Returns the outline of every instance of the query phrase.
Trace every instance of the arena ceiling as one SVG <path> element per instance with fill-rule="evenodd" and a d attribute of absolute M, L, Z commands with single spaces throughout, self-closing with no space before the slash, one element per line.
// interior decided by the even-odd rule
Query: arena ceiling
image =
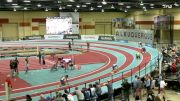
<path fill-rule="evenodd" d="M 142 9 L 142 10 L 146 11 L 150 9 L 164 8 L 165 9 L 175 8 L 179 7 L 180 3 L 180 1 L 178 0 L 0 0 L 0 11 L 54 11 L 71 12 L 75 11 L 80 12 L 91 12 L 89 11 L 99 12 L 103 11 L 108 12 L 115 12 L 119 11 L 124 12 L 132 10 L 138 10 Z"/>

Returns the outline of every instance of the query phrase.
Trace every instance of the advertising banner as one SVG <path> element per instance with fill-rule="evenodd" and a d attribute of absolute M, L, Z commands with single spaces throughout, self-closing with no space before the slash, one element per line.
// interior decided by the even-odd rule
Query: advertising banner
<path fill-rule="evenodd" d="M 97 41 L 99 37 L 98 35 L 81 35 L 81 40 L 90 40 Z"/>
<path fill-rule="evenodd" d="M 117 29 L 115 30 L 116 36 L 116 40 L 120 40 L 118 41 L 122 40 L 135 41 L 139 42 L 140 41 L 144 43 L 147 43 L 152 44 L 153 42 L 154 37 L 154 33 L 153 30 L 147 30 L 133 29 Z"/>
<path fill-rule="evenodd" d="M 47 40 L 58 40 L 63 39 L 63 36 L 65 35 L 44 35 L 44 38 Z"/>
<path fill-rule="evenodd" d="M 36 36 L 26 36 L 25 39 L 28 40 L 39 40 L 44 39 L 44 36 L 38 35 L 34 35 Z"/>
<path fill-rule="evenodd" d="M 63 38 L 64 39 L 81 39 L 81 36 L 78 34 L 65 34 Z"/>
<path fill-rule="evenodd" d="M 133 19 L 121 18 L 114 18 L 116 19 L 112 19 L 112 21 L 113 27 L 118 28 L 124 28 L 122 29 L 126 28 L 131 29 L 135 28 L 135 23 Z"/>
<path fill-rule="evenodd" d="M 99 36 L 98 40 L 105 41 L 115 41 L 115 37 L 113 36 Z"/>

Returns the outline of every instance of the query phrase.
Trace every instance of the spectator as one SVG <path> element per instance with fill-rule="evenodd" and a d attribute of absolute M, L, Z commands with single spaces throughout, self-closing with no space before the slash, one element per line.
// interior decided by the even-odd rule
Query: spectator
<path fill-rule="evenodd" d="M 96 87 L 95 89 L 96 85 L 94 84 L 92 85 L 90 85 L 91 98 L 91 101 L 96 101 L 97 96 L 96 91 Z"/>
<path fill-rule="evenodd" d="M 160 83 L 163 77 L 162 78 L 162 74 L 160 74 L 158 80 L 158 94 L 160 94 Z"/>
<path fill-rule="evenodd" d="M 113 101 L 113 97 L 114 91 L 112 85 L 112 83 L 109 79 L 108 82 L 103 85 L 106 85 L 107 86 L 108 92 L 108 101 Z"/>
<path fill-rule="evenodd" d="M 69 92 L 66 90 L 64 90 L 64 94 L 61 96 L 66 100 L 64 101 L 68 101 L 68 96 Z"/>
<path fill-rule="evenodd" d="M 97 101 L 101 101 L 101 92 L 102 94 L 101 86 L 98 81 L 97 83 L 96 81 L 96 91 L 97 97 Z"/>
<path fill-rule="evenodd" d="M 164 91 L 165 87 L 166 85 L 167 87 L 167 82 L 166 84 L 163 78 L 160 82 L 160 89 L 161 95 L 163 92 L 163 97 L 165 97 L 165 89 Z"/>
<path fill-rule="evenodd" d="M 130 93 L 130 89 L 131 85 L 128 83 L 127 79 L 124 79 L 124 82 L 122 83 L 122 87 L 124 95 L 124 97 L 125 101 L 130 101 L 129 97 Z"/>
<path fill-rule="evenodd" d="M 40 97 L 40 100 L 38 101 L 46 101 L 46 100 L 43 96 L 42 94 Z"/>
<path fill-rule="evenodd" d="M 154 101 L 154 94 L 152 90 L 151 90 L 148 92 L 147 101 Z"/>
<path fill-rule="evenodd" d="M 69 92 L 67 96 L 68 100 L 69 101 L 74 101 L 74 98 L 72 94 L 70 93 Z"/>
<path fill-rule="evenodd" d="M 76 87 L 75 90 L 74 95 L 78 95 L 77 96 L 78 101 L 84 101 L 84 96 L 82 92 L 80 92 L 82 91 L 77 88 L 79 87 Z"/>
<path fill-rule="evenodd" d="M 135 75 L 135 79 L 133 81 L 133 95 L 135 98 L 137 86 L 137 75 Z"/>
<path fill-rule="evenodd" d="M 137 85 L 136 92 L 136 96 L 139 96 L 139 99 L 141 99 L 142 86 L 143 85 L 141 80 L 140 77 L 137 77 Z"/>
<path fill-rule="evenodd" d="M 32 99 L 30 95 L 26 95 L 26 101 L 32 101 Z"/>
<path fill-rule="evenodd" d="M 85 101 L 90 101 L 90 91 L 85 88 L 83 88 L 82 91 L 83 95 L 84 93 Z"/>
<path fill-rule="evenodd" d="M 180 94 L 180 71 L 177 75 L 178 88 L 178 94 Z"/>
<path fill-rule="evenodd" d="M 56 101 L 64 101 L 64 98 L 63 98 L 61 93 L 60 92 L 55 100 Z"/>
<path fill-rule="evenodd" d="M 147 93 L 148 95 L 148 91 L 151 90 L 151 78 L 152 77 L 148 76 L 146 78 L 145 86 L 146 84 Z"/>

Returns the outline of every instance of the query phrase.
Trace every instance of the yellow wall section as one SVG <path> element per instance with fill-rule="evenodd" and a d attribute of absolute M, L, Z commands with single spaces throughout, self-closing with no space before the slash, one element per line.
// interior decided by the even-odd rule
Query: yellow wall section
<path fill-rule="evenodd" d="M 81 12 L 80 15 L 81 20 L 82 18 L 82 22 L 80 24 L 81 26 L 86 25 L 92 25 L 96 26 L 97 22 L 103 23 L 112 22 L 112 19 L 117 18 L 124 17 L 126 16 L 125 13 L 115 12 L 104 12 L 106 13 L 98 12 Z M 80 34 L 95 34 L 96 32 L 95 26 L 94 29 L 80 29 Z M 112 30 L 112 33 L 108 33 L 109 34 L 114 34 L 115 32 L 114 33 L 114 28 L 112 26 Z M 99 32 L 104 32 L 103 29 L 104 30 L 105 30 L 103 26 L 103 28 L 98 29 L 103 31 L 101 31 Z M 110 28 L 108 31 L 105 31 L 105 32 L 111 32 L 111 31 L 109 31 L 110 30 L 111 30 Z M 111 23 L 111 27 L 112 25 Z M 100 33 L 98 33 L 100 34 L 102 34 Z M 103 35 L 104 33 L 102 33 Z M 105 33 L 106 34 L 108 34 L 106 33 Z"/>
<path fill-rule="evenodd" d="M 141 11 L 143 10 L 138 11 L 134 11 L 126 13 L 116 12 L 103 12 L 105 13 L 99 12 L 80 12 L 80 17 L 82 21 L 80 23 L 81 26 L 87 25 L 94 26 L 94 28 L 91 28 L 87 29 L 82 27 L 80 30 L 80 34 L 94 34 L 97 32 L 95 27 L 97 23 L 109 23 L 111 22 L 113 18 L 118 18 L 122 17 L 134 19 L 136 21 L 153 21 L 154 17 L 160 15 L 166 14 L 170 14 L 173 15 L 175 20 L 179 20 L 180 22 L 180 9 L 158 9 L 154 10 L 150 10 L 147 12 Z M 18 34 L 16 34 L 21 38 L 25 36 L 34 35 L 34 33 L 32 30 L 32 18 L 42 18 L 59 16 L 59 12 L 40 12 L 34 11 L 36 12 L 24 11 L 26 12 L 20 11 L 15 11 L 17 12 L 9 11 L 0 11 L 0 18 L 7 18 L 9 19 L 9 23 L 18 24 Z M 175 28 L 174 35 L 174 39 L 176 40 L 180 40 L 179 34 L 180 32 L 180 25 L 175 25 L 174 28 Z M 152 29 L 153 27 L 153 25 L 148 25 L 138 24 L 137 23 L 136 28 L 145 29 Z M 45 34 L 45 25 L 44 23 L 40 23 L 39 26 L 39 32 L 37 32 L 41 35 Z M 20 26 L 19 24 L 23 22 L 31 23 L 30 24 L 30 26 Z M 112 27 L 111 31 L 107 30 L 104 32 L 107 32 L 110 34 L 114 34 L 114 29 L 116 28 Z M 99 30 L 101 33 L 103 29 L 104 31 L 104 28 L 100 28 Z M 164 36 L 161 38 L 166 38 L 169 36 Z M 5 34 L 1 32 L 4 29 L 0 30 L 0 33 Z M 105 28 L 107 29 L 106 25 Z M 111 33 L 108 32 L 113 32 Z M 109 25 L 108 26 L 109 28 Z"/>
<path fill-rule="evenodd" d="M 180 20 L 180 9 L 157 9 L 153 10 L 149 10 L 146 12 L 145 12 L 141 10 L 139 11 L 129 12 L 126 17 L 128 17 L 132 18 L 136 21 L 153 21 L 155 16 L 162 15 L 170 15 L 174 16 L 174 20 L 176 21 Z M 176 41 L 180 40 L 180 25 L 174 25 L 174 30 L 175 28 L 174 35 L 174 40 Z M 142 25 L 137 24 L 136 27 L 136 28 L 143 29 L 152 29 L 155 27 L 152 25 L 144 25 L 140 24 Z M 162 40 L 168 41 L 169 35 L 168 37 L 167 33 L 164 33 L 167 31 L 162 31 L 162 35 L 161 33 L 162 37 L 161 35 Z"/>
<path fill-rule="evenodd" d="M 18 24 L 18 32 L 19 38 L 21 38 L 25 36 L 28 36 L 33 35 L 32 30 L 32 25 L 31 27 L 32 19 L 33 18 L 43 18 L 50 17 L 59 16 L 59 13 L 57 12 L 32 12 L 28 11 L 22 12 L 16 11 L 18 12 L 8 11 L 0 11 L 0 18 L 7 18 L 9 19 L 9 23 L 13 23 Z M 30 23 L 30 26 L 20 26 L 19 24 L 24 22 L 26 22 Z"/>

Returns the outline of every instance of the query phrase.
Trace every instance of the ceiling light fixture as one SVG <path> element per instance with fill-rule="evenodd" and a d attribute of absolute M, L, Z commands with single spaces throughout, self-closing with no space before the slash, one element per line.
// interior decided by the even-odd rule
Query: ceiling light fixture
<path fill-rule="evenodd" d="M 13 6 L 17 6 L 19 4 L 12 4 Z"/>
<path fill-rule="evenodd" d="M 104 12 L 104 9 L 102 9 L 101 12 Z"/>
<path fill-rule="evenodd" d="M 131 6 L 126 6 L 126 8 L 131 8 Z"/>
<path fill-rule="evenodd" d="M 121 6 L 125 4 L 121 2 L 117 4 L 120 5 L 121 5 Z"/>
<path fill-rule="evenodd" d="M 13 0 L 7 0 L 7 2 L 13 2 Z"/>
<path fill-rule="evenodd" d="M 84 3 L 88 5 L 92 3 L 88 2 L 86 3 Z"/>
<path fill-rule="evenodd" d="M 82 7 L 87 7 L 87 5 L 82 5 Z"/>
<path fill-rule="evenodd" d="M 113 4 L 111 7 L 111 9 L 114 9 L 115 8 Z"/>
<path fill-rule="evenodd" d="M 77 12 L 77 9 L 74 9 L 74 12 Z"/>
<path fill-rule="evenodd" d="M 57 1 L 57 3 L 62 3 L 62 1 Z"/>
<path fill-rule="evenodd" d="M 126 8 L 124 11 L 125 12 L 127 12 Z"/>
<path fill-rule="evenodd" d="M 24 10 L 27 10 L 27 7 L 24 7 Z"/>
<path fill-rule="evenodd" d="M 62 7 L 60 5 L 59 10 L 62 10 Z"/>
<path fill-rule="evenodd" d="M 148 9 L 144 9 L 145 13 L 147 10 Z"/>
<path fill-rule="evenodd" d="M 174 5 L 174 6 L 178 7 L 179 5 L 179 4 L 175 2 Z"/>
<path fill-rule="evenodd" d="M 92 7 L 89 9 L 92 11 L 95 9 Z"/>
<path fill-rule="evenodd" d="M 37 4 L 37 7 L 41 7 L 42 5 L 41 4 Z"/>
<path fill-rule="evenodd" d="M 80 8 L 80 5 L 75 6 L 78 8 Z"/>
<path fill-rule="evenodd" d="M 13 8 L 13 11 L 16 11 L 16 8 Z"/>
<path fill-rule="evenodd" d="M 145 4 L 141 1 L 140 5 L 143 6 Z"/>
<path fill-rule="evenodd" d="M 46 7 L 45 11 L 47 12 L 48 10 Z"/>
<path fill-rule="evenodd" d="M 72 5 L 67 5 L 68 7 L 72 7 Z"/>
<path fill-rule="evenodd" d="M 70 2 L 74 2 L 74 0 L 69 0 Z"/>
<path fill-rule="evenodd" d="M 29 0 L 24 0 L 23 2 L 28 3 L 32 2 Z"/>
<path fill-rule="evenodd" d="M 153 6 L 149 8 L 155 8 Z"/>
<path fill-rule="evenodd" d="M 154 6 L 154 4 L 150 4 L 150 6 Z"/>
<path fill-rule="evenodd" d="M 96 6 L 99 8 L 100 8 L 103 6 L 101 5 Z"/>
<path fill-rule="evenodd" d="M 104 0 L 102 2 L 103 5 L 106 5 L 108 3 Z"/>

